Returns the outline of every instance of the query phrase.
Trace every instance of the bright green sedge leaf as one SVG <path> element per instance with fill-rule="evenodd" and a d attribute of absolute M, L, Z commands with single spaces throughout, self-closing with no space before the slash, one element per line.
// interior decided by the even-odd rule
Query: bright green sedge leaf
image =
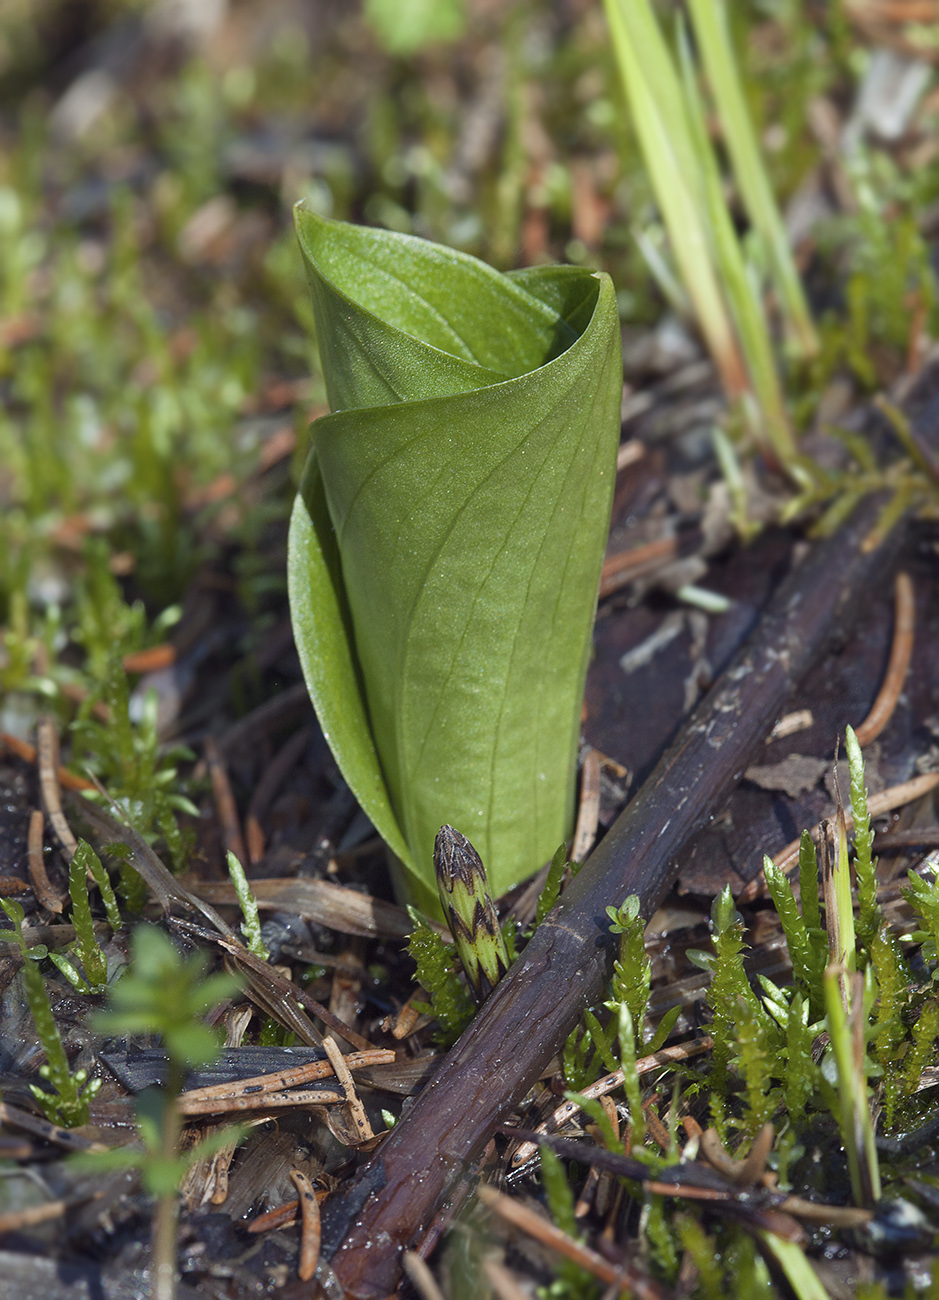
<path fill-rule="evenodd" d="M 300 206 L 296 224 L 313 291 L 319 349 L 333 414 L 318 420 L 291 527 L 289 578 L 295 637 L 314 706 L 343 774 L 386 842 L 410 873 L 406 888 L 426 911 L 438 912 L 432 862 L 435 834 L 446 822 L 468 836 L 481 854 L 496 896 L 541 866 L 571 831 L 576 748 L 590 634 L 614 483 L 621 386 L 620 340 L 614 293 L 609 277 L 570 267 L 537 268 L 503 275 L 473 258 L 416 238 L 326 220 Z"/>

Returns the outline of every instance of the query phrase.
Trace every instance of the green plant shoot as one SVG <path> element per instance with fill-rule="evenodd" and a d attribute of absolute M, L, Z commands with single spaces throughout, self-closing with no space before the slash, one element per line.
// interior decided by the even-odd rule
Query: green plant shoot
<path fill-rule="evenodd" d="M 495 896 L 542 865 L 571 833 L 577 737 L 589 641 L 613 489 L 621 387 L 620 341 L 614 291 L 607 276 L 572 267 L 542 267 L 502 274 L 469 256 L 408 236 L 327 221 L 300 205 L 295 218 L 313 295 L 320 355 L 332 413 L 319 421 L 292 520 L 288 577 L 295 635 L 306 679 L 323 729 L 349 785 L 407 874 L 400 887 L 427 912 L 439 914 L 433 871 L 433 839 L 443 823 L 470 837 L 484 860 Z"/>
<path fill-rule="evenodd" d="M 234 887 L 244 919 L 241 929 L 249 951 L 266 961 L 270 955 L 262 937 L 258 905 L 241 863 L 235 854 L 229 850 L 226 858 L 230 878 Z"/>
<path fill-rule="evenodd" d="M 424 919 L 415 909 L 411 908 L 410 914 L 415 927 L 409 938 L 408 950 L 417 967 L 416 975 L 417 983 L 430 995 L 430 1003 L 424 1006 L 438 1022 L 437 1042 L 444 1047 L 451 1046 L 472 1018 L 476 1008 L 470 992 L 461 981 L 454 968 L 454 950 Z"/>
<path fill-rule="evenodd" d="M 93 1027 L 106 1034 L 159 1034 L 167 1056 L 165 1085 L 146 1089 L 137 1098 L 137 1123 L 144 1150 L 125 1147 L 79 1157 L 87 1169 L 140 1168 L 144 1188 L 157 1199 L 153 1237 L 153 1300 L 176 1300 L 177 1187 L 191 1163 L 240 1138 L 239 1130 L 229 1127 L 217 1131 L 184 1155 L 178 1151 L 181 1121 L 176 1102 L 188 1068 L 213 1061 L 221 1048 L 217 1035 L 202 1021 L 202 1013 L 237 991 L 237 980 L 224 973 L 206 975 L 207 956 L 199 951 L 184 960 L 168 937 L 157 926 L 141 924 L 132 932 L 130 969 L 110 990 L 108 1008 L 94 1016 Z"/>
<path fill-rule="evenodd" d="M 45 984 L 37 963 L 49 955 L 46 945 L 29 946 L 23 929 L 24 911 L 17 901 L 0 898 L 0 905 L 14 926 L 14 941 L 18 945 L 23 962 L 22 973 L 28 1005 L 33 1018 L 37 1034 L 46 1055 L 46 1064 L 40 1067 L 40 1075 L 52 1090 L 30 1084 L 30 1090 L 48 1120 L 64 1127 L 80 1126 L 88 1122 L 90 1102 L 101 1087 L 101 1079 L 88 1080 L 88 1070 L 80 1069 L 73 1074 L 54 1016 Z"/>
<path fill-rule="evenodd" d="M 506 972 L 510 962 L 495 906 L 489 894 L 487 876 L 481 859 L 467 839 L 447 825 L 438 832 L 435 845 L 435 870 L 441 905 L 466 974 L 477 1000 L 481 1002 Z"/>
<path fill-rule="evenodd" d="M 71 919 L 76 931 L 75 954 L 81 963 L 84 973 L 84 978 L 66 957 L 53 952 L 49 954 L 50 959 L 72 984 L 82 993 L 101 992 L 107 987 L 108 975 L 107 958 L 96 937 L 88 890 L 89 872 L 99 887 L 110 925 L 116 930 L 121 926 L 120 916 L 110 880 L 99 858 L 87 841 L 80 839 L 69 866 L 69 889 L 72 905 Z"/>

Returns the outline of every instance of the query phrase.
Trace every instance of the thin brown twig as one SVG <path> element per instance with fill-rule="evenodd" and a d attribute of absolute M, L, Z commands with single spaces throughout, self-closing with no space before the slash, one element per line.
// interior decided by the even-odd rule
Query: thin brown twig
<path fill-rule="evenodd" d="M 200 1100 L 179 1101 L 177 1108 L 179 1113 L 186 1116 L 219 1115 L 255 1110 L 302 1106 L 324 1106 L 340 1104 L 347 1100 L 344 1092 L 334 1089 L 291 1089 L 282 1091 L 273 1091 L 251 1095 L 243 1095 L 221 1099 L 211 1098 Z"/>
<path fill-rule="evenodd" d="M 751 1187 L 757 1183 L 766 1169 L 766 1162 L 774 1140 L 774 1131 L 772 1123 L 766 1123 L 754 1139 L 749 1152 L 744 1159 L 736 1159 L 726 1151 L 716 1129 L 708 1128 L 700 1137 L 701 1150 L 709 1164 L 732 1183 L 741 1187 Z"/>
<path fill-rule="evenodd" d="M 291 911 L 304 918 L 342 933 L 373 937 L 407 938 L 414 926 L 405 908 L 324 880 L 294 876 L 252 879 L 252 889 L 260 909 Z M 216 904 L 237 905 L 237 894 L 231 880 L 208 881 L 200 880 L 192 883 L 202 899 Z M 430 924 L 442 935 L 449 933 L 442 924 L 431 920 Z"/>
<path fill-rule="evenodd" d="M 290 1226 L 295 1220 L 297 1211 L 299 1207 L 299 1199 L 294 1199 L 283 1203 L 258 1216 L 247 1225 L 246 1231 L 251 1234 L 257 1234 Z"/>
<path fill-rule="evenodd" d="M 875 832 L 873 851 L 876 855 L 887 856 L 904 853 L 913 848 L 928 850 L 939 848 L 939 826 L 935 825 L 904 831 L 891 831 Z"/>
<path fill-rule="evenodd" d="M 645 445 L 639 439 L 631 439 L 619 446 L 617 457 L 617 473 L 642 459 L 646 453 Z"/>
<path fill-rule="evenodd" d="M 230 1172 L 231 1166 L 237 1147 L 237 1142 L 230 1142 L 212 1156 L 206 1183 L 212 1188 L 210 1203 L 214 1205 L 223 1205 L 228 1198 Z"/>
<path fill-rule="evenodd" d="M 814 725 L 814 717 L 811 710 L 806 707 L 786 714 L 776 722 L 766 742 L 768 744 L 774 741 L 782 739 L 807 729 Z"/>
<path fill-rule="evenodd" d="M 500 1261 L 491 1257 L 485 1257 L 482 1263 L 483 1270 L 498 1300 L 529 1300 L 529 1293 L 521 1287 L 514 1274 Z"/>
<path fill-rule="evenodd" d="M 422 1300 L 444 1300 L 443 1293 L 434 1278 L 430 1268 L 424 1259 L 414 1251 L 405 1251 L 402 1257 L 402 1267 L 412 1285 Z"/>
<path fill-rule="evenodd" d="M 648 1132 L 663 1152 L 667 1152 L 670 1145 L 670 1133 L 654 1108 L 659 1099 L 656 1095 L 647 1101 L 642 1106 Z"/>
<path fill-rule="evenodd" d="M 605 754 L 601 751 L 595 749 L 601 768 L 605 768 L 609 772 L 615 777 L 622 780 L 629 777 L 629 770 L 616 760 Z"/>
<path fill-rule="evenodd" d="M 748 1153 L 740 1162 L 735 1181 L 742 1187 L 755 1186 L 766 1171 L 767 1161 L 774 1142 L 774 1128 L 772 1122 L 766 1122 L 755 1137 Z"/>
<path fill-rule="evenodd" d="M 906 572 L 901 571 L 896 574 L 894 587 L 895 607 L 894 632 L 888 665 L 881 687 L 869 712 L 855 732 L 859 745 L 864 748 L 880 735 L 895 711 L 911 663 L 915 633 L 915 601 L 912 581 Z"/>
<path fill-rule="evenodd" d="M 915 377 L 922 368 L 928 351 L 929 339 L 927 328 L 929 313 L 929 305 L 924 294 L 917 290 L 910 295 L 908 300 L 911 311 L 904 370 L 907 377 Z"/>
<path fill-rule="evenodd" d="M 262 859 L 265 849 L 265 840 L 261 822 L 274 796 L 288 774 L 300 759 L 309 743 L 314 728 L 306 726 L 293 734 L 285 743 L 266 767 L 252 795 L 245 821 L 245 836 L 249 860 L 253 864 Z"/>
<path fill-rule="evenodd" d="M 581 776 L 580 800 L 571 856 L 571 861 L 579 863 L 583 861 L 592 847 L 595 840 L 599 821 L 600 795 L 600 761 L 598 753 L 589 745 L 585 745 L 583 750 Z"/>
<path fill-rule="evenodd" d="M 304 989 L 282 975 L 271 965 L 253 954 L 241 944 L 218 935 L 212 935 L 205 932 L 206 937 L 232 955 L 240 965 L 270 985 L 281 995 L 294 999 L 352 1046 L 363 1052 L 377 1051 L 371 1042 L 331 1013 L 324 1005 L 316 1000 Z"/>
<path fill-rule="evenodd" d="M 258 735 L 265 734 L 288 723 L 299 715 L 313 713 L 307 688 L 304 682 L 298 682 L 275 695 L 241 718 L 219 736 L 215 742 L 219 756 L 224 757 L 251 743 Z M 205 774 L 204 762 L 197 764 L 193 774 L 196 779 Z"/>
<path fill-rule="evenodd" d="M 139 651 L 126 654 L 122 660 L 122 665 L 126 673 L 143 674 L 158 671 L 171 667 L 177 660 L 177 650 L 173 644 L 166 642 Z"/>
<path fill-rule="evenodd" d="M 924 42 L 907 39 L 897 25 L 871 18 L 860 12 L 851 13 L 852 21 L 870 43 L 879 46 L 885 47 L 907 57 L 934 63 L 939 62 L 939 54 L 933 46 Z"/>
<path fill-rule="evenodd" d="M 101 1153 L 111 1149 L 106 1145 L 89 1139 L 65 1129 L 29 1112 L 7 1103 L 0 1102 L 0 1123 L 23 1130 L 68 1150 Z"/>
<path fill-rule="evenodd" d="M 859 1228 L 873 1219 L 873 1211 L 853 1206 L 838 1206 L 817 1202 L 811 1202 L 795 1196 L 788 1196 L 775 1208 L 806 1222 L 838 1228 Z"/>
<path fill-rule="evenodd" d="M 596 1165 L 591 1165 L 581 1193 L 574 1210 L 575 1218 L 582 1218 L 588 1213 L 598 1188 L 601 1178 L 605 1176 Z M 619 1120 L 615 1104 L 609 1095 L 604 1095 L 599 1100 L 608 1120 L 615 1140 L 619 1140 Z"/>
<path fill-rule="evenodd" d="M 338 955 L 343 959 L 342 964 L 333 968 L 329 1001 L 330 1011 L 344 1021 L 354 1023 L 357 1017 L 361 1001 L 362 981 L 365 970 L 365 943 L 363 939 L 349 936 L 345 941 Z"/>
<path fill-rule="evenodd" d="M 269 1073 L 240 1080 L 188 1090 L 180 1094 L 179 1104 L 208 1100 L 226 1100 L 242 1096 L 256 1095 L 278 1091 L 335 1075 L 335 1068 L 331 1059 L 327 1058 L 290 1069 Z M 395 1052 L 389 1049 L 374 1049 L 366 1052 L 352 1053 L 343 1059 L 348 1070 L 380 1064 L 387 1064 L 395 1061 Z"/>
<path fill-rule="evenodd" d="M 314 1275 L 319 1257 L 321 1240 L 321 1229 L 319 1205 L 312 1183 L 305 1173 L 293 1167 L 289 1172 L 289 1176 L 298 1192 L 298 1199 L 301 1216 L 301 1236 L 298 1269 L 298 1276 L 301 1281 L 309 1281 Z"/>
<path fill-rule="evenodd" d="M 62 1217 L 69 1207 L 69 1200 L 59 1199 L 0 1214 L 0 1235 L 14 1232 Z"/>
<path fill-rule="evenodd" d="M 690 1141 L 695 1141 L 700 1145 L 704 1132 L 699 1123 L 691 1114 L 680 1117 L 680 1123 Z"/>
<path fill-rule="evenodd" d="M 882 21 L 903 22 L 932 22 L 939 21 L 939 7 L 934 0 L 860 0 L 855 0 L 846 7 L 850 17 L 859 11 L 865 12 L 871 17 Z"/>
<path fill-rule="evenodd" d="M 344 1092 L 350 1116 L 360 1143 L 371 1141 L 375 1136 L 362 1103 L 357 1094 L 351 1072 L 335 1040 L 327 1034 L 323 1040 L 323 1046 L 333 1066 L 337 1078 Z"/>
<path fill-rule="evenodd" d="M 39 1149 L 36 1144 L 32 1143 L 26 1139 L 19 1139 L 11 1137 L 0 1136 L 0 1158 L 7 1160 L 18 1160 L 40 1159 Z"/>
<path fill-rule="evenodd" d="M 63 909 L 63 901 L 53 886 L 46 871 L 43 856 L 44 816 L 41 810 L 35 809 L 30 812 L 27 843 L 28 847 L 28 870 L 34 894 L 41 906 L 54 913 L 61 913 Z"/>
<path fill-rule="evenodd" d="M 428 995 L 422 987 L 418 986 L 411 995 L 406 1003 L 399 1009 L 394 1017 L 389 1017 L 391 1034 L 397 1040 L 403 1040 L 416 1030 L 422 1019 L 427 1020 L 426 1013 L 420 1010 L 413 1004 L 418 1003 L 428 1004 Z M 383 1029 L 387 1025 L 383 1022 Z"/>
<path fill-rule="evenodd" d="M 598 598 L 602 599 L 674 558 L 678 545 L 676 537 L 670 536 L 613 554 L 605 560 L 602 570 Z"/>
<path fill-rule="evenodd" d="M 636 1280 L 624 1274 L 596 1252 L 569 1237 L 548 1220 L 535 1212 L 518 1200 L 483 1184 L 477 1188 L 477 1195 L 486 1207 L 514 1226 L 549 1248 L 578 1264 L 606 1284 L 616 1286 L 621 1294 L 631 1294 Z"/>
<path fill-rule="evenodd" d="M 216 809 L 221 825 L 226 850 L 234 854 L 243 865 L 248 860 L 235 802 L 226 770 L 214 738 L 210 736 L 205 741 L 205 757 L 211 781 Z"/>
<path fill-rule="evenodd" d="M 38 740 L 37 753 L 41 800 L 46 814 L 69 862 L 78 848 L 77 842 L 62 811 L 60 791 L 57 778 L 58 764 L 58 736 L 52 719 L 46 716 L 39 721 L 37 731 Z"/>

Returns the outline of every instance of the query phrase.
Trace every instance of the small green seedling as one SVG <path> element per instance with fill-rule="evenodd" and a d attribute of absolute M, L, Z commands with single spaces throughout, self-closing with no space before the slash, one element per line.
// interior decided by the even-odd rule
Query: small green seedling
<path fill-rule="evenodd" d="M 49 958 L 76 989 L 83 994 L 101 992 L 107 987 L 108 977 L 107 959 L 95 934 L 88 889 L 88 874 L 90 873 L 98 887 L 109 923 L 114 931 L 121 927 L 121 919 L 113 889 L 106 871 L 98 856 L 86 841 L 80 840 L 69 866 L 69 891 L 72 904 L 71 919 L 76 932 L 74 954 L 80 962 L 83 975 L 64 954 L 49 952 Z"/>
<path fill-rule="evenodd" d="M 45 984 L 37 963 L 50 955 L 45 945 L 29 947 L 23 932 L 24 911 L 17 902 L 0 898 L 0 905 L 14 926 L 14 940 L 19 947 L 23 962 L 22 972 L 28 1004 L 40 1042 L 46 1054 L 46 1064 L 40 1068 L 40 1075 L 54 1091 L 30 1085 L 30 1090 L 48 1120 L 64 1127 L 82 1126 L 89 1120 L 89 1104 L 101 1086 L 100 1079 L 89 1080 L 87 1070 L 81 1069 L 72 1073 L 54 1017 Z"/>
<path fill-rule="evenodd" d="M 230 877 L 244 918 L 241 929 L 247 946 L 250 952 L 266 961 L 269 956 L 269 952 L 262 938 L 257 900 L 252 891 L 241 863 L 235 854 L 229 851 L 227 855 L 227 863 Z"/>
<path fill-rule="evenodd" d="M 639 1052 L 645 1055 L 655 1052 L 664 1044 L 680 1013 L 680 1006 L 674 1007 L 665 1013 L 655 1030 L 645 1034 L 643 1029 L 648 1009 L 651 980 L 651 964 L 644 946 L 644 923 L 639 911 L 639 897 L 631 894 L 619 908 L 607 907 L 611 933 L 619 935 L 619 953 L 614 965 L 609 998 L 603 1005 L 609 1015 L 604 1024 L 589 1008 L 584 1014 L 583 1031 L 575 1030 L 564 1048 L 564 1076 L 573 1088 L 579 1088 L 594 1080 L 601 1065 L 610 1072 L 623 1068 L 629 1076 Z M 631 1104 L 638 1101 L 638 1086 L 635 1094 L 628 1093 Z"/>
<path fill-rule="evenodd" d="M 440 1046 L 448 1047 L 456 1040 L 475 1014 L 476 1004 L 467 987 L 460 979 L 455 967 L 456 950 L 440 936 L 414 908 L 408 908 L 415 927 L 408 940 L 408 952 L 417 965 L 416 981 L 430 996 L 430 1005 L 415 1004 L 417 1009 L 431 1012 L 438 1023 L 437 1040 Z"/>
<path fill-rule="evenodd" d="M 191 1163 L 233 1141 L 233 1130 L 227 1127 L 183 1155 L 177 1150 L 181 1125 L 176 1103 L 188 1068 L 212 1062 L 220 1049 L 217 1035 L 201 1021 L 202 1014 L 235 991 L 238 983 L 228 974 L 205 975 L 206 958 L 201 952 L 183 960 L 170 939 L 154 925 L 139 925 L 132 935 L 130 969 L 110 991 L 110 1007 L 93 1018 L 93 1026 L 104 1034 L 160 1035 L 167 1056 L 166 1079 L 162 1088 L 147 1088 L 138 1097 L 137 1123 L 143 1150 L 119 1149 L 82 1158 L 87 1168 L 139 1168 L 145 1189 L 157 1199 L 153 1239 L 155 1300 L 171 1300 L 176 1290 L 176 1261 L 177 1187 Z"/>
<path fill-rule="evenodd" d="M 495 896 L 538 869 L 571 833 L 582 692 L 614 482 L 621 390 L 621 352 L 615 295 L 609 277 L 573 267 L 538 267 L 503 275 L 472 257 L 411 237 L 326 220 L 300 206 L 295 219 L 313 293 L 319 350 L 332 413 L 318 421 L 292 520 L 288 571 L 294 632 L 310 694 L 344 777 L 405 871 L 400 886 L 426 913 L 440 915 L 433 873 L 433 843 L 441 824 L 455 825 L 481 853 Z"/>

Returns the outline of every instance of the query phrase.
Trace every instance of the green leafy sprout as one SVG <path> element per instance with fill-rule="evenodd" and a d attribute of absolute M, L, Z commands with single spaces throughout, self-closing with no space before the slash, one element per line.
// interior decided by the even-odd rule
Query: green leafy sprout
<path fill-rule="evenodd" d="M 110 879 L 98 856 L 86 841 L 80 840 L 69 865 L 69 891 L 72 905 L 71 919 L 76 931 L 75 954 L 80 962 L 83 974 L 78 971 L 67 957 L 60 953 L 50 952 L 49 958 L 76 989 L 83 994 L 102 992 L 108 985 L 108 962 L 96 936 L 89 897 L 88 878 L 90 873 L 99 890 L 109 924 L 115 932 L 121 928 L 121 917 Z"/>
<path fill-rule="evenodd" d="M 540 267 L 504 275 L 465 254 L 402 235 L 329 221 L 301 205 L 296 224 L 312 287 L 319 348 L 332 414 L 318 421 L 291 526 L 289 576 L 292 622 L 308 688 L 342 773 L 404 870 L 399 884 L 428 914 L 440 914 L 433 877 L 433 844 L 440 825 L 451 824 L 477 846 L 496 896 L 540 867 L 571 832 L 580 710 L 597 588 L 611 505 L 619 427 L 621 360 L 615 297 L 608 277 L 573 267 Z"/>
<path fill-rule="evenodd" d="M 249 951 L 263 960 L 268 960 L 269 952 L 261 934 L 261 927 L 257 902 L 244 871 L 243 867 L 236 855 L 230 850 L 227 854 L 227 864 L 230 878 L 235 889 L 237 899 L 243 915 L 242 932 Z"/>
<path fill-rule="evenodd" d="M 96 1031 L 110 1035 L 158 1035 L 166 1052 L 166 1078 L 162 1087 L 144 1089 L 138 1098 L 137 1121 L 142 1149 L 122 1148 L 75 1158 L 88 1170 L 139 1168 L 145 1190 L 156 1198 L 153 1244 L 154 1266 L 154 1296 L 159 1300 L 173 1300 L 176 1281 L 177 1188 L 187 1169 L 195 1161 L 237 1140 L 237 1130 L 224 1127 L 183 1155 L 178 1151 L 181 1121 L 176 1103 L 188 1068 L 209 1063 L 218 1055 L 220 1044 L 216 1033 L 202 1022 L 202 1013 L 237 991 L 236 979 L 226 974 L 206 975 L 207 956 L 199 951 L 183 959 L 170 939 L 156 925 L 138 924 L 131 937 L 131 967 L 109 991 L 109 1007 L 91 1019 Z"/>
<path fill-rule="evenodd" d="M 430 996 L 430 1004 L 418 1003 L 418 1009 L 430 1012 L 438 1023 L 437 1040 L 441 1047 L 451 1046 L 475 1014 L 476 1004 L 465 982 L 460 978 L 455 946 L 448 942 L 412 907 L 409 912 L 415 927 L 408 941 L 408 953 L 416 963 L 416 981 Z"/>
<path fill-rule="evenodd" d="M 37 1035 L 46 1055 L 46 1062 L 38 1071 L 49 1088 L 30 1084 L 30 1090 L 47 1119 L 63 1127 L 80 1126 L 88 1122 L 90 1102 L 102 1085 L 100 1079 L 89 1079 L 87 1071 L 83 1069 L 72 1072 L 54 1016 L 45 983 L 38 964 L 50 954 L 44 945 L 29 946 L 23 931 L 24 911 L 17 901 L 0 898 L 0 905 L 13 925 L 13 936 L 22 957 L 22 975 L 27 1003 L 36 1028 Z"/>

